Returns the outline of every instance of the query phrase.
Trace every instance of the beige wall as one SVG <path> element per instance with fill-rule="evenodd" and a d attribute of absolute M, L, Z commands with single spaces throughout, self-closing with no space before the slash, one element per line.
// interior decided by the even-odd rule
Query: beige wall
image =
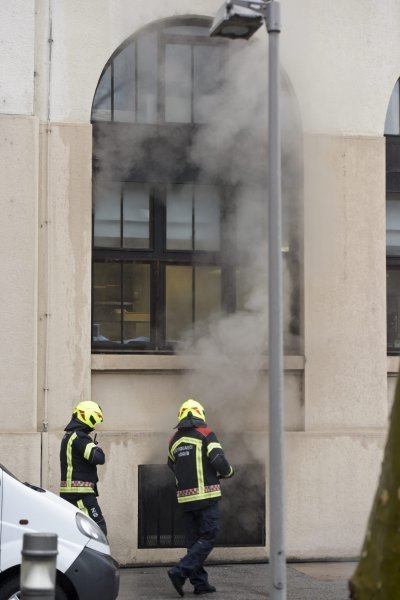
<path fill-rule="evenodd" d="M 69 417 L 73 407 L 77 402 L 90 396 L 90 350 L 91 264 L 91 126 L 57 124 L 41 127 L 41 176 L 40 243 L 40 304 L 39 308 L 40 352 L 38 365 L 39 377 L 38 392 L 40 425 L 44 420 L 50 428 L 58 427 Z"/>
<path fill-rule="evenodd" d="M 196 368 L 197 356 L 162 356 L 158 357 L 134 356 L 118 356 L 92 355 L 92 398 L 99 402 L 106 415 L 104 426 L 107 430 L 122 430 L 145 431 L 151 429 L 157 431 L 169 430 L 174 426 L 179 406 L 188 396 L 188 381 L 186 375 Z M 237 382 L 241 377 L 246 383 L 246 393 L 232 407 L 229 395 L 210 394 L 214 399 L 206 403 L 207 417 L 215 426 L 226 431 L 237 430 L 239 424 L 242 429 L 266 431 L 268 424 L 268 384 L 265 370 L 253 374 L 245 366 L 238 375 L 237 369 L 233 376 Z M 301 357 L 285 357 L 285 426 L 287 430 L 304 430 L 303 361 Z M 197 398 L 203 385 L 212 387 L 211 378 L 223 379 L 223 374 L 217 375 L 209 371 L 202 371 L 197 367 Z"/>
<path fill-rule="evenodd" d="M 35 432 L 25 432 L 22 434 L 16 431 L 19 429 L 15 427 L 16 433 L 8 433 L 2 432 L 0 436 L 0 463 L 3 465 L 12 473 L 23 482 L 27 481 L 35 485 L 40 485 L 41 479 L 41 466 L 40 459 L 42 434 Z"/>
<path fill-rule="evenodd" d="M 373 431 L 342 433 L 329 432 L 317 433 L 291 433 L 286 436 L 287 540 L 288 555 L 297 558 L 349 558 L 359 556 L 373 497 L 378 481 L 385 437 L 384 433 Z"/>
<path fill-rule="evenodd" d="M 0 256 L 2 283 L 0 287 L 0 327 L 2 343 L 2 354 L 0 366 L 1 431 L 36 431 L 36 409 L 37 303 L 37 259 L 38 173 L 39 158 L 38 152 L 39 124 L 36 118 L 3 116 L 0 119 L 0 170 L 2 215 L 1 219 Z"/>
<path fill-rule="evenodd" d="M 399 73 L 400 39 L 397 26 L 400 21 L 400 6 L 397 0 L 386 0 L 384 4 L 371 1 L 350 0 L 331 3 L 323 9 L 320 0 L 285 0 L 282 7 L 282 64 L 294 86 L 301 109 L 304 128 L 307 132 L 382 135 L 387 107 L 392 89 Z M 35 73 L 36 99 L 35 110 L 42 120 L 47 119 L 48 87 L 48 49 L 43 41 L 49 38 L 50 14 L 52 26 L 51 99 L 50 120 L 88 123 L 94 92 L 102 70 L 108 59 L 120 44 L 139 29 L 158 19 L 191 14 L 213 17 L 221 4 L 221 0 L 193 0 L 190 4 L 185 0 L 149 0 L 133 4 L 130 0 L 44 0 L 37 3 L 36 30 L 41 34 L 36 39 L 36 56 Z M 12 103 L 6 112 L 12 112 L 20 100 L 21 86 L 33 86 L 33 72 L 29 78 L 26 71 L 32 60 L 32 39 L 22 40 L 20 32 L 18 47 L 21 57 L 18 63 L 25 70 L 16 73 L 10 67 L 10 58 L 15 62 L 15 49 L 11 44 L 2 55 L 13 86 Z M 17 8 L 2 13 L 6 39 L 15 40 L 11 33 L 18 26 L 31 33 L 33 0 L 16 0 L 11 4 Z M 258 35 L 267 44 L 265 31 L 261 30 Z M 23 10 L 28 3 L 28 11 Z"/>
<path fill-rule="evenodd" d="M 400 37 L 398 32 L 400 20 L 400 5 L 398 0 L 388 0 L 378 3 L 371 0 L 341 0 L 322 4 L 320 0 L 285 0 L 282 4 L 282 61 L 294 87 L 300 106 L 305 131 L 313 133 L 340 133 L 352 135 L 382 135 L 387 108 L 392 90 L 400 71 Z"/>
<path fill-rule="evenodd" d="M 285 439 L 286 476 L 287 556 L 294 559 L 323 558 L 353 558 L 359 553 L 371 504 L 371 495 L 377 483 L 385 435 L 377 432 L 351 433 L 319 433 L 287 432 Z M 138 524 L 138 464 L 166 464 L 166 450 L 171 428 L 167 426 L 160 432 L 100 431 L 97 437 L 107 456 L 107 463 L 100 468 L 99 500 L 107 522 L 111 547 L 114 557 L 123 564 L 170 562 L 181 555 L 181 550 L 167 549 L 137 550 Z M 267 433 L 248 430 L 235 434 L 226 434 L 217 430 L 218 435 L 231 462 L 235 465 L 264 461 L 268 454 Z M 254 560 L 265 559 L 269 548 L 218 548 L 212 553 L 215 560 Z M 58 492 L 59 474 L 57 461 L 61 432 L 54 432 L 48 435 L 48 450 L 50 458 L 48 487 Z M 243 515 L 246 507 L 246 490 L 236 488 L 233 480 L 224 483 L 223 493 L 228 504 L 230 493 L 243 496 Z M 267 509 L 267 537 L 268 541 L 268 513 Z"/>
<path fill-rule="evenodd" d="M 304 256 L 305 354 L 305 414 L 306 430 L 323 429 L 353 429 L 385 426 L 387 417 L 386 379 L 386 289 L 385 252 L 385 154 L 383 138 L 353 137 L 307 136 L 305 146 Z"/>
<path fill-rule="evenodd" d="M 0 64 L 0 113 L 7 114 L 19 114 L 32 115 L 34 108 L 34 66 L 35 44 L 35 0 L 12 0 L 11 2 L 3 1 L 0 6 L 0 37 L 1 41 Z"/>

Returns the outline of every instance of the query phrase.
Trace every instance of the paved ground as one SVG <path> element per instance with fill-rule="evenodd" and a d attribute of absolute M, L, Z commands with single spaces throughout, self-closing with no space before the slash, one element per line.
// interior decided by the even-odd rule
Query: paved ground
<path fill-rule="evenodd" d="M 355 563 L 340 562 L 342 563 L 292 563 L 288 565 L 287 574 L 288 583 L 287 600 L 348 600 L 347 582 L 355 568 Z M 210 582 L 217 587 L 217 593 L 201 596 L 212 600 L 259 600 L 269 598 L 269 564 L 232 564 L 224 565 L 207 566 Z M 159 600 L 172 600 L 180 597 L 173 588 L 169 580 L 166 567 L 138 567 L 134 568 L 121 569 L 120 574 L 121 579 L 119 600 L 134 600 L 138 599 Z M 192 586 L 187 582 L 184 589 L 186 598 L 196 598 L 192 593 Z"/>

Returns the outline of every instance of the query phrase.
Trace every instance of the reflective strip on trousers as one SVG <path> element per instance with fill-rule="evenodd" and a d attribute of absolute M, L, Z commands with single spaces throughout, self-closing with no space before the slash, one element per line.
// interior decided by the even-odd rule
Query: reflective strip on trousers
<path fill-rule="evenodd" d="M 79 509 L 87 515 L 90 516 L 89 513 L 88 509 L 84 506 L 84 504 L 82 500 L 78 500 L 77 505 Z"/>

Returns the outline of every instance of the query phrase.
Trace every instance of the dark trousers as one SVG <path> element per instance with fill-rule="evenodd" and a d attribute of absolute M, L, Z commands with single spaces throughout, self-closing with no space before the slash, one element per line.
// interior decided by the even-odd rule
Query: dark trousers
<path fill-rule="evenodd" d="M 61 493 L 60 496 L 64 499 L 78 507 L 80 509 L 97 523 L 104 533 L 107 536 L 107 528 L 106 523 L 99 505 L 95 494 L 65 494 Z"/>
<path fill-rule="evenodd" d="M 173 569 L 178 574 L 182 577 L 188 578 L 195 588 L 201 588 L 208 583 L 208 575 L 203 565 L 214 546 L 217 537 L 219 526 L 219 510 L 218 503 L 200 510 L 185 511 L 183 514 L 185 529 L 187 550 L 186 554 Z"/>

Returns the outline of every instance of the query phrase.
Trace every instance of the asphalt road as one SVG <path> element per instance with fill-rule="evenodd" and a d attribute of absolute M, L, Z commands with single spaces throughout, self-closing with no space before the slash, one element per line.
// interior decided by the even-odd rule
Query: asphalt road
<path fill-rule="evenodd" d="M 292 563 L 288 565 L 287 574 L 287 600 L 348 600 L 347 582 L 355 567 L 355 563 Z M 269 564 L 255 564 L 208 565 L 209 580 L 217 589 L 217 593 L 203 595 L 211 600 L 259 600 L 270 597 L 268 592 L 270 583 Z M 167 567 L 137 567 L 120 569 L 120 592 L 117 600 L 147 599 L 152 600 L 172 600 L 180 597 L 172 586 L 167 574 Z M 195 598 L 192 586 L 187 581 L 184 588 L 186 598 Z"/>

